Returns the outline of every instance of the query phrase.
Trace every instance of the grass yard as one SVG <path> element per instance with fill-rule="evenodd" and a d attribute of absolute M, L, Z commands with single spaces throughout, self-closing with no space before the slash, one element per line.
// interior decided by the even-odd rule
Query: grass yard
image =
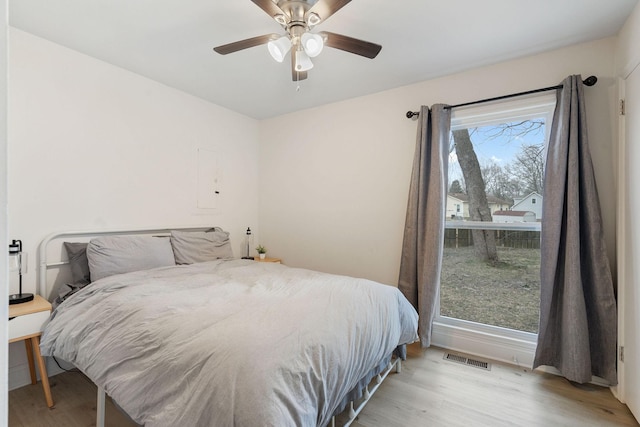
<path fill-rule="evenodd" d="M 526 249 L 498 248 L 499 264 L 494 267 L 476 259 L 473 247 L 464 247 L 460 248 L 445 248 L 443 260 L 441 280 L 441 315 L 523 331 L 537 333 L 539 316 L 540 282 L 539 274 L 540 262 L 540 249 Z"/>

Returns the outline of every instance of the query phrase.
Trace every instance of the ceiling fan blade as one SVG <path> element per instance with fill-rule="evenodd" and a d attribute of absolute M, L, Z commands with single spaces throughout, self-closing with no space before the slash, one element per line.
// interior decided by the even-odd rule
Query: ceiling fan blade
<path fill-rule="evenodd" d="M 279 14 L 285 14 L 277 5 L 273 0 L 250 0 L 268 14 L 272 18 Z"/>
<path fill-rule="evenodd" d="M 330 32 L 318 32 L 324 39 L 325 46 L 327 46 L 345 51 L 372 59 L 376 57 L 382 48 L 382 46 L 377 44 Z"/>
<path fill-rule="evenodd" d="M 227 44 L 215 47 L 213 50 L 222 55 L 224 55 L 239 51 L 245 49 L 260 45 L 265 44 L 272 40 L 275 40 L 280 37 L 278 34 L 267 34 Z"/>
<path fill-rule="evenodd" d="M 296 58 L 297 52 L 294 48 L 291 51 L 291 64 L 292 80 L 295 81 L 299 81 L 303 80 L 307 78 L 307 72 L 305 71 L 297 71 L 295 68 Z"/>
<path fill-rule="evenodd" d="M 321 18 L 321 22 L 326 20 L 340 9 L 352 0 L 319 0 L 306 14 L 315 13 Z"/>

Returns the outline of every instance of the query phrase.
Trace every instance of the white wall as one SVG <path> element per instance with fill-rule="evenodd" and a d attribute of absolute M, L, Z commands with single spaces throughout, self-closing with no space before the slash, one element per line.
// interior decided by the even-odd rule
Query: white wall
<path fill-rule="evenodd" d="M 247 226 L 257 225 L 258 165 L 257 155 L 258 122 L 161 84 L 12 28 L 10 34 L 10 73 L 9 222 L 10 238 L 22 238 L 25 251 L 29 252 L 29 271 L 24 279 L 29 291 L 34 291 L 36 250 L 41 238 L 54 231 L 74 229 L 204 224 L 219 225 L 231 232 L 235 251 L 239 254 L 241 239 Z M 199 147 L 219 152 L 223 162 L 222 206 L 219 212 L 196 209 L 197 153 Z"/>
<path fill-rule="evenodd" d="M 440 102 L 452 104 L 555 85 L 571 74 L 595 75 L 599 78 L 597 85 L 586 90 L 590 142 L 603 213 L 609 255 L 615 268 L 615 205 L 614 164 L 617 152 L 615 119 L 617 90 L 614 69 L 615 39 L 610 38 L 444 77 L 376 94 L 266 120 L 261 123 L 260 164 L 260 221 L 263 242 L 274 256 L 282 257 L 286 264 L 325 271 L 364 277 L 395 285 L 397 281 L 409 181 L 416 134 L 416 121 L 405 118 L 406 111 Z"/>
<path fill-rule="evenodd" d="M 638 261 L 640 230 L 637 219 L 637 213 L 640 208 L 640 190 L 637 183 L 640 178 L 638 167 L 640 160 L 640 5 L 637 5 L 625 24 L 619 35 L 616 60 L 618 75 L 623 79 L 621 96 L 626 99 L 626 115 L 620 117 L 620 125 L 623 130 L 621 141 L 619 168 L 618 216 L 619 256 L 618 260 L 619 280 L 618 294 L 619 326 L 618 343 L 624 350 L 624 360 L 618 363 L 619 385 L 615 391 L 621 400 L 627 404 L 637 418 L 640 419 L 640 382 L 637 371 L 637 366 L 640 359 L 640 330 L 637 326 L 640 322 L 640 270 L 637 265 Z"/>
<path fill-rule="evenodd" d="M 627 19 L 624 26 L 619 33 L 616 48 L 616 69 L 619 75 L 624 78 L 630 74 L 640 63 L 640 6 L 637 5 Z"/>
<path fill-rule="evenodd" d="M 239 255 L 241 239 L 247 226 L 258 227 L 258 122 L 140 76 L 12 28 L 10 32 L 9 81 L 9 238 L 21 239 L 28 256 L 28 272 L 24 277 L 25 292 L 35 292 L 37 251 L 40 240 L 54 231 L 180 225 L 216 225 L 230 231 L 235 253 Z M 197 148 L 205 148 L 218 152 L 223 160 L 220 211 L 200 210 L 196 208 Z M 13 369 L 18 364 L 24 368 L 23 345 L 11 347 L 10 361 Z"/>
<path fill-rule="evenodd" d="M 7 117 L 7 43 L 8 29 L 7 0 L 0 0 L 0 207 L 1 211 L 0 218 L 0 247 L 7 248 L 7 237 Z M 7 403 L 8 373 L 8 355 L 7 351 L 8 331 L 8 308 L 6 304 L 1 304 L 0 310 L 0 426 L 6 425 L 8 421 Z M 7 266 L 7 251 L 4 256 L 0 257 L 0 277 L 2 281 L 0 288 L 1 295 L 8 295 L 7 285 L 8 281 Z"/>

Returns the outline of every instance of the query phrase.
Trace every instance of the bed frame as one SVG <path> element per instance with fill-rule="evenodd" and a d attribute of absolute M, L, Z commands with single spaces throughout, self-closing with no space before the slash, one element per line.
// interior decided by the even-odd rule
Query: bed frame
<path fill-rule="evenodd" d="M 140 228 L 101 230 L 67 231 L 53 233 L 45 237 L 39 245 L 39 271 L 37 283 L 37 293 L 49 301 L 52 290 L 64 280 L 64 275 L 62 279 L 58 273 L 51 290 L 49 284 L 49 271 L 55 269 L 63 269 L 69 265 L 69 261 L 62 259 L 62 239 L 77 241 L 86 241 L 93 237 L 113 235 L 142 235 L 169 236 L 171 230 L 192 231 L 202 231 L 209 230 L 213 226 L 178 226 L 174 227 Z M 352 424 L 384 380 L 394 369 L 396 373 L 401 373 L 401 358 L 393 358 L 383 371 L 376 375 L 372 381 L 364 388 L 362 398 L 356 402 L 350 401 L 348 407 L 348 418 L 342 425 L 346 427 Z M 96 427 L 105 427 L 105 409 L 106 391 L 101 387 L 97 386 L 97 404 Z M 56 255 L 52 257 L 51 250 L 54 243 L 58 243 Z M 337 414 L 331 418 L 330 426 L 335 427 Z M 57 261 L 49 261 L 53 257 Z"/>
<path fill-rule="evenodd" d="M 192 231 L 203 231 L 211 229 L 211 226 L 176 226 L 178 227 L 138 228 L 122 229 L 100 230 L 68 231 L 52 233 L 44 238 L 40 244 L 39 249 L 39 268 L 37 293 L 48 300 L 51 290 L 48 284 L 48 271 L 54 269 L 62 269 L 70 263 L 66 260 L 61 260 L 62 254 L 62 239 L 71 239 L 75 241 L 86 241 L 93 237 L 113 235 L 156 235 L 169 236 L 171 230 Z M 54 242 L 58 243 L 59 252 L 55 257 L 58 261 L 48 261 L 51 255 L 49 246 Z M 59 281 L 55 281 L 54 286 L 58 284 Z"/>

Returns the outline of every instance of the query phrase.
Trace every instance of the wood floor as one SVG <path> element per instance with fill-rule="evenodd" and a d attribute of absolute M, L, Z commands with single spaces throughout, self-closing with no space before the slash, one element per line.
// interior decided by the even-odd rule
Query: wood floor
<path fill-rule="evenodd" d="M 444 360 L 442 350 L 435 348 L 424 350 L 413 344 L 409 349 L 408 360 L 403 363 L 401 374 L 390 374 L 352 427 L 465 426 L 639 426 L 626 406 L 617 401 L 608 389 L 589 385 L 573 385 L 561 377 L 494 363 L 489 371 Z M 55 406 L 51 411 L 46 407 L 40 383 L 9 392 L 9 427 L 41 426 L 70 427 L 95 425 L 96 387 L 80 373 L 64 373 L 50 378 Z M 107 402 L 107 426 L 127 427 L 136 425 L 125 418 L 112 403 Z"/>

